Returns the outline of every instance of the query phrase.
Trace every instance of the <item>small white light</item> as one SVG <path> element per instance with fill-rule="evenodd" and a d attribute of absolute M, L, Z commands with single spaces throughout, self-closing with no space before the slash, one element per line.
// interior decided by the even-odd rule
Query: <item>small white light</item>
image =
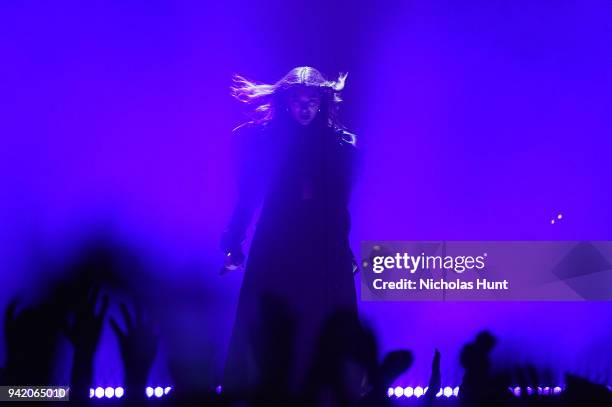
<path fill-rule="evenodd" d="M 414 391 L 412 387 L 408 386 L 409 387 L 404 388 L 404 395 L 409 398 L 410 397 L 412 397 L 414 393 Z"/>
<path fill-rule="evenodd" d="M 169 386 L 165 388 L 164 391 L 164 395 L 167 395 L 172 389 L 173 388 Z"/>
<path fill-rule="evenodd" d="M 423 388 L 419 386 L 418 386 L 414 388 L 414 393 L 415 397 L 419 398 L 420 397 L 424 394 Z"/>
<path fill-rule="evenodd" d="M 557 216 L 557 217 L 559 220 L 563 218 L 561 217 L 563 217 L 561 213 L 560 212 Z"/>
<path fill-rule="evenodd" d="M 453 391 L 453 395 L 456 397 L 458 397 L 459 391 L 460 390 L 459 386 L 455 386 L 457 387 L 454 387 Z"/>
<path fill-rule="evenodd" d="M 451 397 L 453 393 L 453 389 L 451 387 L 447 386 L 446 388 L 445 386 L 443 393 L 446 398 Z"/>
<path fill-rule="evenodd" d="M 97 398 L 101 398 L 103 397 L 105 392 L 103 388 L 101 387 L 97 387 L 95 391 L 95 395 Z"/>
<path fill-rule="evenodd" d="M 387 393 L 388 397 L 392 397 L 394 394 L 394 389 L 391 387 L 389 387 Z"/>
<path fill-rule="evenodd" d="M 151 387 L 147 387 L 146 389 L 146 393 L 147 397 L 152 397 L 154 392 L 153 388 Z"/>
<path fill-rule="evenodd" d="M 112 398 L 114 395 L 114 388 L 110 387 L 107 387 L 104 392 L 106 398 Z"/>
<path fill-rule="evenodd" d="M 89 391 L 89 398 L 93 398 L 95 393 L 95 390 L 92 388 L 90 388 Z"/>
<path fill-rule="evenodd" d="M 399 398 L 400 397 L 403 395 L 403 388 L 399 386 L 397 386 L 394 391 L 394 395 Z"/>
<path fill-rule="evenodd" d="M 154 391 L 155 396 L 159 398 L 160 396 L 161 398 L 164 393 L 164 389 L 161 387 L 156 387 Z"/>
<path fill-rule="evenodd" d="M 116 388 L 115 389 L 115 397 L 120 398 L 124 395 L 124 389 L 122 387 L 118 387 Z"/>

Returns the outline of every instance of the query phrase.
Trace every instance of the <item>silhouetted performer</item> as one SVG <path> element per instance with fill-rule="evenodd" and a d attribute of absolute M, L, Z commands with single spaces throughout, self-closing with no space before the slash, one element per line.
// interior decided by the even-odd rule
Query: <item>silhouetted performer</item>
<path fill-rule="evenodd" d="M 341 74 L 337 81 L 326 80 L 319 71 L 310 67 L 297 67 L 273 85 L 256 84 L 240 76 L 234 76 L 233 96 L 250 107 L 255 115 L 254 120 L 234 130 L 241 151 L 238 202 L 222 241 L 229 269 L 240 266 L 244 258 L 241 247 L 248 226 L 257 208 L 262 205 L 246 266 L 225 372 L 223 387 L 225 393 L 243 394 L 256 388 L 260 391 L 293 392 L 300 387 L 312 362 L 316 338 L 325 320 L 338 310 L 356 312 L 356 299 L 353 275 L 353 258 L 348 239 L 350 224 L 348 206 L 356 154 L 354 135 L 344 130 L 338 122 L 336 114 L 346 76 Z"/>

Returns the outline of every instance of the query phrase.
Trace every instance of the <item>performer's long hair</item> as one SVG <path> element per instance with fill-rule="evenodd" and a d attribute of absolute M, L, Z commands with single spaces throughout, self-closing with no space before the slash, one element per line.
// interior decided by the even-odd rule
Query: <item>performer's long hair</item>
<path fill-rule="evenodd" d="M 249 114 L 254 122 L 259 124 L 271 121 L 278 115 L 282 108 L 284 102 L 283 98 L 286 91 L 295 86 L 305 86 L 317 88 L 321 94 L 321 107 L 320 113 L 327 117 L 327 124 L 332 127 L 344 129 L 338 119 L 338 106 L 342 100 L 340 94 L 344 87 L 347 73 L 339 74 L 338 79 L 334 81 L 327 80 L 317 69 L 310 67 L 296 67 L 290 71 L 282 78 L 274 84 L 265 84 L 257 83 L 237 74 L 232 77 L 234 85 L 230 88 L 232 96 L 239 101 L 248 105 L 250 109 Z"/>

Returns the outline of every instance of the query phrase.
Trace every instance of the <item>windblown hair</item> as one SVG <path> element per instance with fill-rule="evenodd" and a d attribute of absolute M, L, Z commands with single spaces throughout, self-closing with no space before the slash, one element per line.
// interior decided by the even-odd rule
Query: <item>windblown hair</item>
<path fill-rule="evenodd" d="M 321 113 L 327 114 L 327 125 L 343 129 L 344 127 L 340 124 L 337 116 L 339 104 L 342 100 L 340 94 L 344 87 L 347 73 L 341 73 L 336 81 L 327 80 L 317 69 L 310 67 L 296 67 L 290 71 L 282 78 L 274 84 L 263 84 L 257 83 L 237 74 L 233 75 L 233 85 L 231 89 L 231 95 L 239 101 L 252 107 L 249 113 L 253 122 L 260 124 L 271 121 L 278 115 L 283 105 L 283 94 L 295 86 L 304 86 L 317 88 L 321 93 Z"/>

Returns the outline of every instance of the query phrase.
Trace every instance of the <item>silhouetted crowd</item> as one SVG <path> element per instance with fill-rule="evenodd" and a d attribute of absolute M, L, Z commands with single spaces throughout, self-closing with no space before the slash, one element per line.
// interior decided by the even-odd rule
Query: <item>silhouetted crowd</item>
<path fill-rule="evenodd" d="M 482 332 L 462 349 L 459 360 L 465 372 L 456 398 L 441 397 L 440 352 L 435 349 L 427 391 L 420 397 L 396 397 L 391 391 L 400 376 L 408 372 L 414 360 L 413 352 L 406 349 L 394 350 L 380 357 L 374 332 L 352 313 L 337 313 L 322 328 L 310 371 L 301 390 L 291 392 L 286 384 L 291 363 L 292 317 L 271 298 L 261 305 L 266 308 L 265 329 L 261 330 L 259 343 L 266 351 L 259 385 L 243 394 L 228 394 L 220 388 L 193 386 L 193 379 L 186 379 L 192 372 L 181 371 L 180 365 L 171 366 L 173 391 L 163 398 L 148 398 L 144 390 L 158 350 L 159 331 L 137 300 L 128 304 L 110 297 L 104 286 L 118 255 L 113 249 L 102 245 L 88 250 L 68 267 L 61 280 L 51 285 L 44 298 L 33 305 L 26 305 L 15 299 L 7 306 L 4 317 L 4 335 L 6 346 L 6 362 L 0 376 L 2 385 L 42 385 L 57 384 L 53 377 L 61 338 L 67 339 L 72 347 L 70 384 L 70 405 L 203 405 L 260 406 L 319 405 L 384 406 L 408 404 L 485 406 L 490 405 L 526 406 L 531 405 L 557 406 L 612 405 L 612 393 L 607 386 L 567 374 L 563 391 L 553 395 L 530 390 L 540 387 L 537 369 L 529 365 L 518 372 L 505 372 L 492 365 L 490 355 L 496 344 L 496 339 L 488 332 Z M 121 398 L 99 399 L 89 393 L 94 383 L 94 356 L 99 345 L 103 327 L 107 320 L 117 339 L 123 364 L 125 393 Z M 108 315 L 109 303 L 118 304 L 120 319 Z"/>

